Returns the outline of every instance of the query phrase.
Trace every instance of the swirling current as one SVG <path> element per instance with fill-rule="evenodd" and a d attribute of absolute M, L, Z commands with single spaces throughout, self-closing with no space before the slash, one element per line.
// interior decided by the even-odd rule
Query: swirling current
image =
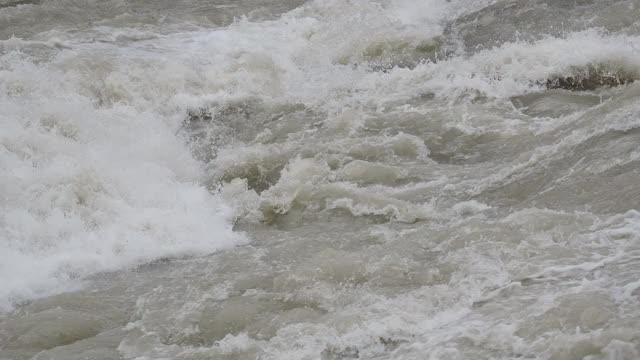
<path fill-rule="evenodd" d="M 640 360 L 640 1 L 636 0 L 149 0 L 0 0 L 0 360 L 148 359 L 210 360 L 456 360 L 461 359 Z"/>

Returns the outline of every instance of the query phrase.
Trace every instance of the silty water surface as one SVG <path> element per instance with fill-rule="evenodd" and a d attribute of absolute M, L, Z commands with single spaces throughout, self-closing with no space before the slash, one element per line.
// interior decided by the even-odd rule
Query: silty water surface
<path fill-rule="evenodd" d="M 167 1 L 1 1 L 0 10 L 0 359 L 640 359 L 640 131 L 640 2 L 604 0 L 430 1 Z"/>

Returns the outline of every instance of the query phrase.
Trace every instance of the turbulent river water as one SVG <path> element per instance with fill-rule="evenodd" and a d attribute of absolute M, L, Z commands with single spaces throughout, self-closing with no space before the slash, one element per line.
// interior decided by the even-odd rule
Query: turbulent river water
<path fill-rule="evenodd" d="M 640 360 L 640 80 L 640 0 L 157 0 L 0 0 L 0 360 L 96 359 L 329 360 L 364 359 L 533 359 Z"/>

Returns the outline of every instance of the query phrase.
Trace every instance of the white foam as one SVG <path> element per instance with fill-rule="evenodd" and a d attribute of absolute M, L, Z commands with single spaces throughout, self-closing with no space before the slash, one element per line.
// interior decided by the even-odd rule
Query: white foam
<path fill-rule="evenodd" d="M 132 266 L 161 257 L 208 253 L 245 240 L 231 230 L 232 214 L 216 195 L 212 195 L 201 185 L 202 171 L 177 133 L 187 110 L 210 102 L 255 95 L 277 99 L 312 101 L 342 88 L 348 88 L 362 72 L 338 66 L 344 77 L 332 74 L 334 54 L 315 47 L 327 41 L 332 24 L 315 9 L 314 17 L 289 15 L 282 20 L 257 24 L 242 20 L 226 29 L 152 36 L 133 29 L 117 30 L 118 36 L 104 39 L 108 29 L 96 28 L 85 34 L 51 33 L 55 38 L 34 41 L 15 38 L 0 43 L 5 54 L 0 57 L 0 168 L 3 175 L 0 180 L 0 308 L 7 310 L 17 302 L 70 289 L 88 275 Z M 310 40 L 314 32 L 320 32 L 319 40 Z M 122 36 L 139 41 L 119 42 Z M 328 11 L 328 3 L 314 4 Z M 358 7 L 351 6 L 350 13 L 355 14 Z M 44 48 L 46 53 L 29 50 Z M 106 41 L 92 42 L 92 37 Z M 381 10 L 372 16 L 383 16 Z"/>
<path fill-rule="evenodd" d="M 108 46 L 76 45 L 73 50 L 65 50 L 50 62 L 38 62 L 16 50 L 0 56 L 0 198 L 0 309 L 8 310 L 17 302 L 66 290 L 78 285 L 78 280 L 97 272 L 121 269 L 166 256 L 202 255 L 245 241 L 243 236 L 232 232 L 231 213 L 218 196 L 210 193 L 200 183 L 202 176 L 201 164 L 193 159 L 184 141 L 176 136 L 187 106 L 199 101 L 186 87 L 184 75 L 190 70 L 174 56 L 174 61 L 153 60 L 153 54 L 132 50 L 130 55 Z M 177 73 L 152 74 L 145 66 L 163 66 L 176 69 Z"/>
<path fill-rule="evenodd" d="M 470 56 L 457 56 L 438 63 L 424 63 L 414 70 L 411 77 L 407 77 L 403 69 L 398 69 L 396 90 L 415 92 L 419 89 L 433 92 L 441 96 L 456 96 L 476 90 L 487 96 L 500 98 L 518 95 L 542 89 L 546 80 L 555 76 L 571 76 L 576 69 L 592 65 L 609 67 L 612 72 L 619 71 L 640 75 L 640 63 L 638 55 L 640 51 L 640 37 L 621 34 L 609 35 L 594 28 L 570 34 L 563 38 L 550 37 L 531 43 L 525 42 L 508 43 L 496 48 L 484 50 Z"/>
<path fill-rule="evenodd" d="M 474 8 L 463 2 L 393 0 L 380 5 L 364 1 L 317 1 L 275 20 L 255 24 L 242 19 L 228 28 L 167 35 L 121 30 L 107 43 L 89 42 L 90 36 L 79 35 L 80 41 L 61 33 L 53 40 L 25 41 L 15 38 L 0 43 L 0 142 L 0 307 L 7 310 L 14 302 L 63 291 L 90 274 L 133 266 L 159 257 L 208 253 L 246 240 L 231 230 L 232 214 L 217 195 L 212 195 L 201 185 L 202 165 L 195 161 L 177 134 L 186 110 L 213 102 L 252 96 L 341 110 L 354 104 L 382 102 L 430 91 L 448 97 L 473 88 L 491 96 L 504 97 L 531 91 L 533 82 L 592 63 L 613 62 L 637 70 L 640 38 L 628 35 L 607 35 L 590 29 L 561 39 L 545 39 L 535 43 L 516 43 L 435 63 L 424 63 L 413 70 L 398 69 L 382 74 L 339 63 L 341 58 L 358 55 L 366 44 L 389 40 L 423 41 L 441 35 L 443 20 Z M 386 199 L 333 196 L 330 206 L 349 209 L 353 214 L 390 214 L 408 221 L 431 216 L 430 209 L 419 207 L 419 217 L 403 202 L 389 209 Z M 45 46 L 58 52 L 52 59 L 32 59 L 21 51 L 30 46 Z M 460 211 L 481 211 L 483 207 L 471 204 Z M 426 147 L 418 151 L 425 159 L 428 154 Z M 94 30 L 103 36 L 109 31 L 102 28 Z M 120 38 L 133 39 L 119 46 Z M 257 202 L 253 196 L 242 204 Z"/>

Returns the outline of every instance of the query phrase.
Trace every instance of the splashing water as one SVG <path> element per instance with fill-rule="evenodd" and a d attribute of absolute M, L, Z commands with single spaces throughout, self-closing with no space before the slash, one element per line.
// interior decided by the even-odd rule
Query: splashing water
<path fill-rule="evenodd" d="M 441 0 L 189 1 L 0 1 L 0 359 L 537 359 L 632 360 L 640 357 L 640 260 L 639 165 L 640 117 L 640 4 L 636 1 Z"/>

